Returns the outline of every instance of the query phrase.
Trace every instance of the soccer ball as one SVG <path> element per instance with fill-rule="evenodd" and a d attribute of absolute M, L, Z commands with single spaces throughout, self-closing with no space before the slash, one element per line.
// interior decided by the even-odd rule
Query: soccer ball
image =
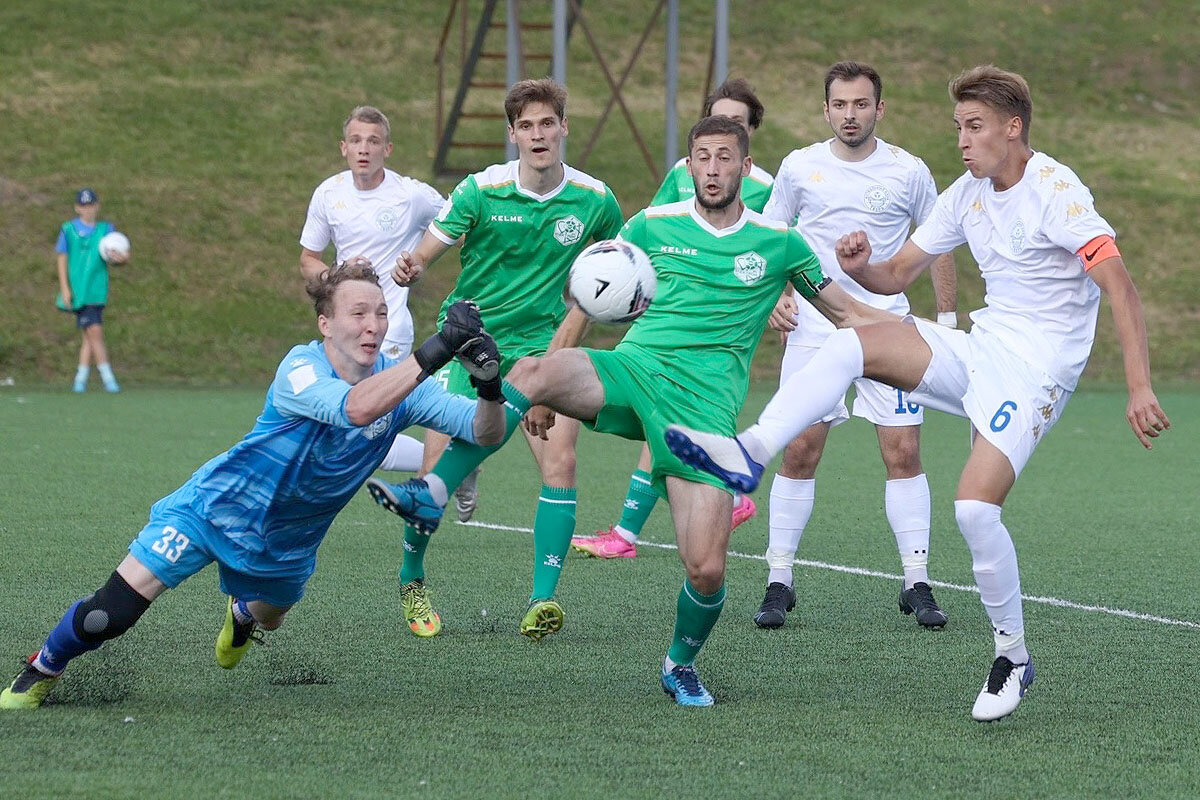
<path fill-rule="evenodd" d="M 604 240 L 593 243 L 578 255 L 570 268 L 569 291 L 583 312 L 593 320 L 608 323 L 628 322 L 640 316 L 650 304 L 656 292 L 657 282 L 655 271 L 646 253 L 637 246 L 619 240 Z"/>
<path fill-rule="evenodd" d="M 117 231 L 111 231 L 100 240 L 99 249 L 101 257 L 107 262 L 117 259 L 127 258 L 130 252 L 131 244 L 126 235 Z"/>

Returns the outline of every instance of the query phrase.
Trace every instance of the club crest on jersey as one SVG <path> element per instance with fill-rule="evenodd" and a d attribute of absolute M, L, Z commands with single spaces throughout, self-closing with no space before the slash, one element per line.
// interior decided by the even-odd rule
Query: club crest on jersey
<path fill-rule="evenodd" d="M 570 215 L 556 221 L 554 228 L 554 238 L 565 247 L 579 242 L 583 237 L 585 228 L 582 222 L 574 215 Z"/>
<path fill-rule="evenodd" d="M 878 213 L 884 210 L 887 206 L 890 199 L 890 193 L 887 188 L 879 184 L 869 186 L 864 195 L 864 202 L 868 210 Z"/>
<path fill-rule="evenodd" d="M 1019 254 L 1024 249 L 1026 233 L 1024 224 L 1022 220 L 1018 219 L 1011 228 L 1009 235 L 1010 239 L 1009 241 L 1011 252 L 1015 254 Z"/>
<path fill-rule="evenodd" d="M 750 251 L 734 257 L 734 276 L 747 285 L 753 285 L 764 277 L 767 264 L 766 260 L 754 251 Z"/>
<path fill-rule="evenodd" d="M 392 411 L 388 413 L 363 428 L 363 434 L 368 440 L 373 440 L 382 435 L 389 429 L 392 416 Z"/>
<path fill-rule="evenodd" d="M 385 207 L 378 210 L 375 215 L 375 221 L 380 231 L 387 232 L 393 231 L 398 225 L 401 217 L 393 207 Z"/>

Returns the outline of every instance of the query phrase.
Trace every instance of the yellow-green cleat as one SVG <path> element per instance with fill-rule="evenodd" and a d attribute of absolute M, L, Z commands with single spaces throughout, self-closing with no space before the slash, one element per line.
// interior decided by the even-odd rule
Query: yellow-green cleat
<path fill-rule="evenodd" d="M 227 608 L 224 623 L 215 642 L 215 655 L 218 665 L 226 669 L 232 669 L 238 665 L 251 645 L 256 642 L 261 642 L 261 633 L 253 621 L 245 624 L 237 622 L 233 614 L 233 597 L 227 599 Z"/>
<path fill-rule="evenodd" d="M 532 600 L 520 624 L 519 633 L 537 642 L 543 637 L 561 629 L 564 622 L 564 612 L 560 604 L 551 598 L 546 600 Z"/>
<path fill-rule="evenodd" d="M 442 623 L 439 614 L 433 610 L 429 598 L 428 592 L 423 579 L 416 579 L 407 583 L 401 584 L 401 594 L 403 614 L 412 632 L 418 637 L 427 638 L 438 635 L 442 629 Z"/>
<path fill-rule="evenodd" d="M 40 707 L 44 702 L 53 685 L 58 681 L 59 676 L 46 675 L 32 665 L 33 656 L 31 656 L 9 686 L 0 692 L 0 709 L 9 710 L 31 710 Z"/>

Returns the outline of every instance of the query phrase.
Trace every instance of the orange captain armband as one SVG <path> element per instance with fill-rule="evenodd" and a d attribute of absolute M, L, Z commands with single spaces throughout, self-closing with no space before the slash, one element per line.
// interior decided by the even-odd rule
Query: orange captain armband
<path fill-rule="evenodd" d="M 1086 272 L 1099 263 L 1113 257 L 1120 257 L 1121 255 L 1112 236 L 1106 234 L 1093 238 L 1077 251 Z"/>

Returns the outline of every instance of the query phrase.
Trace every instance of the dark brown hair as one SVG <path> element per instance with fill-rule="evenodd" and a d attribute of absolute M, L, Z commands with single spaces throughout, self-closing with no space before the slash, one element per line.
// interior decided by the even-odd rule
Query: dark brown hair
<path fill-rule="evenodd" d="M 331 317 L 334 296 L 338 287 L 347 282 L 355 280 L 365 281 L 377 286 L 379 279 L 373 267 L 362 265 L 346 266 L 340 267 L 335 265 L 323 271 L 317 276 L 306 281 L 306 291 L 313 300 L 316 313 L 320 316 Z"/>
<path fill-rule="evenodd" d="M 732 135 L 737 138 L 742 159 L 749 155 L 749 135 L 744 127 L 734 119 L 720 115 L 705 117 L 695 124 L 689 132 L 687 142 L 688 152 L 690 157 L 695 139 L 702 136 L 717 135 Z"/>
<path fill-rule="evenodd" d="M 761 125 L 765 112 L 764 106 L 757 97 L 751 85 L 744 78 L 735 78 L 727 80 L 715 89 L 706 99 L 703 109 L 703 117 L 708 117 L 712 115 L 712 107 L 720 99 L 730 99 L 744 104 L 749 108 L 748 124 L 752 129 L 756 129 Z"/>
<path fill-rule="evenodd" d="M 878 73 L 869 65 L 855 61 L 848 60 L 835 63 L 827 70 L 824 81 L 825 101 L 829 100 L 831 83 L 835 80 L 851 81 L 859 77 L 867 77 L 872 83 L 874 87 L 875 100 L 876 106 L 881 101 L 883 88 L 882 80 Z"/>
<path fill-rule="evenodd" d="M 539 102 L 549 105 L 558 117 L 560 121 L 565 118 L 567 97 L 567 90 L 563 85 L 549 78 L 523 80 L 516 83 L 509 89 L 504 102 L 505 112 L 510 126 L 514 125 L 516 120 L 528 105 Z"/>

